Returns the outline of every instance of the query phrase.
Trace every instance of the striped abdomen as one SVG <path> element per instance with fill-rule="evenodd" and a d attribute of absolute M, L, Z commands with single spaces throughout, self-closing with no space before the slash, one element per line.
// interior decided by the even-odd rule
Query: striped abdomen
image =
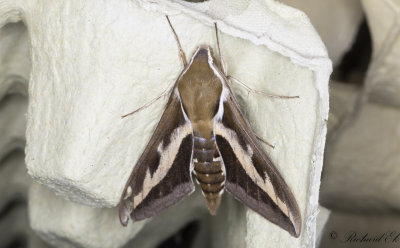
<path fill-rule="evenodd" d="M 222 193 L 223 193 L 225 182 L 225 175 L 223 171 L 222 166 L 221 159 L 218 152 L 215 141 L 215 136 L 208 140 L 204 138 L 194 136 L 194 153 L 193 157 L 194 161 L 194 174 L 197 180 L 200 185 L 206 200 L 206 204 L 211 214 L 215 214 L 218 207 L 220 203 Z"/>

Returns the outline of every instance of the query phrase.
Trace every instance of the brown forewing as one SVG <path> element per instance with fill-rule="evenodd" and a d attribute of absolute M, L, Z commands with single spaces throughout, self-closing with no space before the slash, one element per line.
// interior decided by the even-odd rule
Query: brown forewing
<path fill-rule="evenodd" d="M 177 96 L 172 92 L 170 99 L 153 135 L 133 170 L 121 197 L 119 210 L 120 220 L 122 225 L 127 225 L 130 216 L 133 220 L 141 220 L 155 215 L 164 209 L 175 204 L 185 196 L 193 192 L 194 188 L 191 176 L 190 166 L 192 155 L 193 140 L 190 125 L 185 119 L 181 108 L 181 104 Z"/>
<path fill-rule="evenodd" d="M 226 171 L 226 188 L 233 196 L 252 209 L 267 219 L 285 229 L 293 236 L 298 237 L 301 231 L 301 216 L 299 208 L 295 199 L 291 191 L 271 161 L 263 150 L 255 135 L 241 112 L 229 88 L 229 94 L 224 104 L 224 113 L 221 123 L 216 123 L 216 135 L 217 145 L 223 160 Z M 269 189 L 268 193 L 265 189 Z"/>

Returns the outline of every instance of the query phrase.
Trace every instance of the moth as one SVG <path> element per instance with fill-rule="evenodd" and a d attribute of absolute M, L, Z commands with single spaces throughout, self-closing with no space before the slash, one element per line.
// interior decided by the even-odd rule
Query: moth
<path fill-rule="evenodd" d="M 149 142 L 134 168 L 124 189 L 120 200 L 119 215 L 122 226 L 126 226 L 129 220 L 138 221 L 148 218 L 175 204 L 194 191 L 193 176 L 200 185 L 209 212 L 214 216 L 221 202 L 221 196 L 225 190 L 251 209 L 290 233 L 293 237 L 299 237 L 301 230 L 301 214 L 294 196 L 282 177 L 263 149 L 240 109 L 229 85 L 219 46 L 218 31 L 215 23 L 215 28 L 221 64 L 217 65 L 211 46 L 203 45 L 198 47 L 187 64 L 177 35 L 168 17 L 168 22 L 177 41 L 184 67 L 174 85 L 164 112 Z"/>

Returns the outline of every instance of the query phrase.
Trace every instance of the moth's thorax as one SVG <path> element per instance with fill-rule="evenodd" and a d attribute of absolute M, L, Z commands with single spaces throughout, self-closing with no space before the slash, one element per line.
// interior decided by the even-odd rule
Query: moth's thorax
<path fill-rule="evenodd" d="M 216 73 L 214 60 L 212 53 L 211 48 L 207 46 L 201 46 L 195 52 L 189 64 L 178 80 L 178 88 L 183 108 L 187 116 L 192 123 L 194 132 L 199 132 L 201 136 L 209 140 L 212 138 L 213 124 L 213 118 L 218 111 L 223 85 L 220 77 Z"/>
<path fill-rule="evenodd" d="M 209 46 L 200 46 L 193 55 L 190 62 L 178 80 L 178 89 L 183 109 L 192 125 L 194 142 L 193 153 L 194 174 L 201 187 L 206 200 L 206 204 L 211 214 L 215 214 L 221 200 L 221 195 L 224 189 L 225 181 L 220 155 L 217 148 L 214 131 L 214 118 L 218 112 L 223 88 L 222 76 L 219 74 L 219 70 L 216 66 L 212 51 Z"/>

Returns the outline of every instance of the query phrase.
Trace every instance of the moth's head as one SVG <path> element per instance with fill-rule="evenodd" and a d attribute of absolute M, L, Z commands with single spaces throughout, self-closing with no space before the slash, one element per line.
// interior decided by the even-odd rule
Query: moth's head
<path fill-rule="evenodd" d="M 202 137 L 209 138 L 210 133 L 208 129 L 211 127 L 211 132 L 213 123 L 212 120 L 219 108 L 220 97 L 223 89 L 223 85 L 222 78 L 212 56 L 212 49 L 208 46 L 201 46 L 196 49 L 190 62 L 182 73 L 177 82 L 180 97 L 184 111 L 191 122 L 202 133 Z"/>
<path fill-rule="evenodd" d="M 212 63 L 214 63 L 215 59 L 214 60 L 213 52 L 211 47 L 207 45 L 201 45 L 203 46 L 199 46 L 195 52 L 192 57 L 193 59 L 193 64 Z"/>

